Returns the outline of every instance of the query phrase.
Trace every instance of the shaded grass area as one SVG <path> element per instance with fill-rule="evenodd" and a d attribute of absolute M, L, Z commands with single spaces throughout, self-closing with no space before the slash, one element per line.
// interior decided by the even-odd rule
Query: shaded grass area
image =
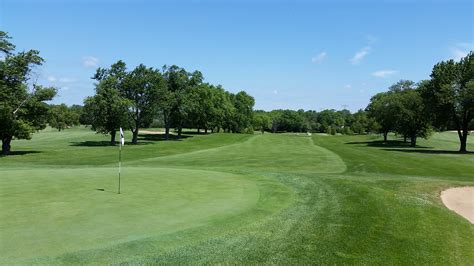
<path fill-rule="evenodd" d="M 421 140 L 419 149 L 407 148 L 397 139 L 384 146 L 376 136 L 298 136 L 290 134 L 241 135 L 225 134 L 194 135 L 181 141 L 153 141 L 149 145 L 125 146 L 124 157 L 124 201 L 115 201 L 116 176 L 113 167 L 116 161 L 117 147 L 70 146 L 70 142 L 105 141 L 104 137 L 79 128 L 64 135 L 53 132 L 44 132 L 41 139 L 22 144 L 42 153 L 0 158 L 0 239 L 21 238 L 2 246 L 1 251 L 10 250 L 8 260 L 2 256 L 0 262 L 24 262 L 46 264 L 254 264 L 468 264 L 474 260 L 474 226 L 442 205 L 439 199 L 440 190 L 453 186 L 474 185 L 474 156 L 470 154 L 406 152 L 410 150 L 423 151 L 455 151 L 457 147 L 456 135 L 449 133 L 437 134 L 428 140 Z M 23 247 L 42 242 L 45 246 L 41 250 Z M 471 139 L 467 149 L 474 149 Z M 106 154 L 112 158 L 100 158 Z"/>
<path fill-rule="evenodd" d="M 447 132 L 440 134 L 436 134 L 428 140 L 421 139 L 419 142 L 420 148 L 400 148 L 400 145 L 404 145 L 401 140 L 392 140 L 385 144 L 379 139 L 374 139 L 369 136 L 317 136 L 313 137 L 316 144 L 326 148 L 339 155 L 346 164 L 348 173 L 376 173 L 392 175 L 395 174 L 417 176 L 432 178 L 473 181 L 474 177 L 474 153 L 461 153 L 457 152 L 458 146 L 457 135 L 454 133 Z M 468 150 L 474 150 L 473 140 L 469 138 Z"/>

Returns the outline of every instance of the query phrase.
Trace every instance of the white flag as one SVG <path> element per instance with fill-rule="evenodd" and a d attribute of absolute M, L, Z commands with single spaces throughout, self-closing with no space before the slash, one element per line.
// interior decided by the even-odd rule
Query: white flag
<path fill-rule="evenodd" d="M 123 146 L 125 142 L 124 138 L 124 134 L 122 129 L 120 126 L 120 131 L 121 145 Z"/>

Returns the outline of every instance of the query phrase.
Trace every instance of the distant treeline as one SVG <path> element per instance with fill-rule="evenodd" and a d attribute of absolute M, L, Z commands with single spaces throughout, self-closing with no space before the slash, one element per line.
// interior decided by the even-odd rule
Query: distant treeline
<path fill-rule="evenodd" d="M 331 109 L 318 112 L 310 110 L 308 111 L 300 110 L 296 111 L 292 110 L 275 110 L 268 112 L 258 110 L 254 112 L 253 126 L 255 130 L 274 132 L 272 133 L 285 132 L 314 132 L 325 133 L 334 135 L 338 133 L 343 134 L 364 134 L 372 132 L 377 132 L 377 122 L 372 118 L 368 117 L 367 112 L 363 110 L 352 113 L 348 110 L 338 110 Z"/>

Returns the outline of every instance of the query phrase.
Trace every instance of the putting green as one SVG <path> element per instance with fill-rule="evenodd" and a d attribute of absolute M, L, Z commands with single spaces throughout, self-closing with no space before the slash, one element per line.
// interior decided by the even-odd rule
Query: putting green
<path fill-rule="evenodd" d="M 0 171 L 0 221 L 0 250 L 2 250 L 1 262 L 18 262 L 18 257 L 26 260 L 46 256 L 52 257 L 65 253 L 88 249 L 101 248 L 133 240 L 150 237 L 207 224 L 230 215 L 237 215 L 253 207 L 259 199 L 259 191 L 257 185 L 245 177 L 233 174 L 209 171 L 159 168 L 136 168 L 131 167 L 123 169 L 122 194 L 117 195 L 117 168 L 104 168 L 12 170 Z"/>

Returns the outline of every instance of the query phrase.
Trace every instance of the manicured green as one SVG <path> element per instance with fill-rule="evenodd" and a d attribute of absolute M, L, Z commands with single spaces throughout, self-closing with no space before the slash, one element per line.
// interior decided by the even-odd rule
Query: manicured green
<path fill-rule="evenodd" d="M 229 263 L 234 264 L 274 263 L 283 264 L 470 264 L 474 259 L 474 225 L 443 206 L 439 198 L 440 191 L 451 186 L 474 185 L 474 154 L 459 154 L 457 135 L 449 132 L 436 134 L 429 140 L 420 140 L 416 149 L 391 136 L 390 143 L 382 143 L 378 136 L 335 136 L 295 134 L 235 134 L 187 135 L 183 140 L 162 141 L 158 135 L 140 135 L 141 145 L 125 145 L 123 152 L 122 194 L 116 194 L 118 147 L 107 146 L 109 137 L 95 134 L 88 129 L 75 128 L 59 132 L 49 129 L 36 134 L 31 141 L 14 141 L 14 156 L 0 157 L 0 263 L 87 264 Z M 470 140 L 467 150 L 474 150 L 474 142 Z"/>

